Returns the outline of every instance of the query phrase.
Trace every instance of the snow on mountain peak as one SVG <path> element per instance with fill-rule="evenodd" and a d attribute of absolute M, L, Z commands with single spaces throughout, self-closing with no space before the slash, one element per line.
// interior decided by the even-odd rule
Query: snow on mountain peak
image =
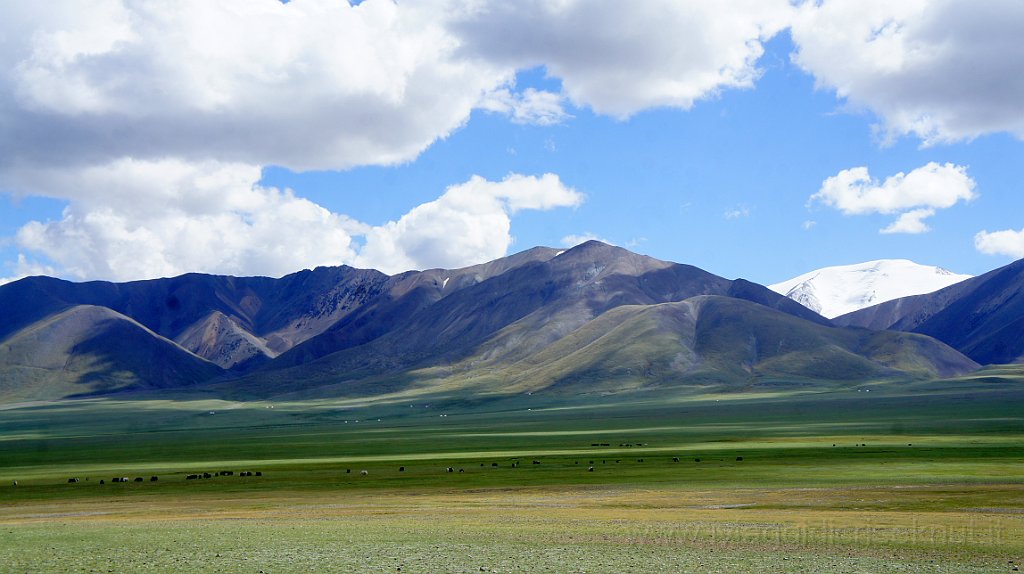
<path fill-rule="evenodd" d="M 833 318 L 863 308 L 901 297 L 929 293 L 970 278 L 970 275 L 957 274 L 940 267 L 921 265 L 907 259 L 885 259 L 850 265 L 827 267 L 769 286 L 774 291 L 790 298 L 828 318 Z"/>

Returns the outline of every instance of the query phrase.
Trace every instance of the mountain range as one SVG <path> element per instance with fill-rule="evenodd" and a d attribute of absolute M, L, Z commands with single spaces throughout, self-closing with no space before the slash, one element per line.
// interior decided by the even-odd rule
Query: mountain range
<path fill-rule="evenodd" d="M 887 301 L 908 296 L 929 293 L 968 279 L 973 276 L 954 273 L 940 267 L 921 265 L 905 259 L 888 259 L 855 264 L 822 268 L 770 286 L 769 288 L 798 302 L 828 318 L 832 318 Z"/>
<path fill-rule="evenodd" d="M 896 299 L 838 317 L 833 321 L 838 325 L 903 331 L 929 335 L 950 345 L 981 364 L 1000 364 L 1024 362 L 1024 259 L 932 293 Z"/>
<path fill-rule="evenodd" d="M 636 392 L 653 389 L 717 388 L 735 390 L 768 386 L 946 377 L 970 372 L 980 365 L 934 332 L 903 332 L 847 321 L 840 325 L 767 288 L 742 279 L 729 280 L 689 265 L 661 261 L 592 240 L 566 251 L 539 247 L 487 263 L 456 270 L 435 269 L 391 275 L 343 266 L 307 270 L 277 279 L 190 274 L 173 278 L 121 283 L 98 282 L 76 283 L 45 277 L 30 277 L 0 287 L 0 399 L 22 401 L 138 391 L 163 393 L 199 391 L 234 397 L 309 397 L 450 392 L 476 396 L 531 392 L 580 394 Z"/>

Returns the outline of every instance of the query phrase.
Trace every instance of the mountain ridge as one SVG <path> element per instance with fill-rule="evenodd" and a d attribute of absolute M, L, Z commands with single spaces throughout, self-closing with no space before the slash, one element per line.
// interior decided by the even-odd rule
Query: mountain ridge
<path fill-rule="evenodd" d="M 741 279 L 729 280 L 690 265 L 662 261 L 592 240 L 568 250 L 539 247 L 486 263 L 455 270 L 433 269 L 391 275 L 343 266 L 301 271 L 278 279 L 190 274 L 172 278 L 119 284 L 98 282 L 76 284 L 50 278 L 32 278 L 0 287 L 0 308 L 16 308 L 0 325 L 0 349 L 32 325 L 83 304 L 98 307 L 138 325 L 132 336 L 153 340 L 139 345 L 160 352 L 150 362 L 174 373 L 173 364 L 182 363 L 177 388 L 206 388 L 226 395 L 263 396 L 307 392 L 375 394 L 401 388 L 460 388 L 467 392 L 503 392 L 519 387 L 537 390 L 573 389 L 591 392 L 693 384 L 748 385 L 765 378 L 851 380 L 850 373 L 883 378 L 918 378 L 972 370 L 978 365 L 936 341 L 836 328 L 829 320 L 766 287 Z M 111 351 L 108 356 L 123 362 L 120 388 L 167 388 L 166 381 L 148 382 L 148 367 Z M 583 360 L 570 343 L 590 337 L 602 340 L 600 358 Z M 101 376 L 90 372 L 54 371 L 54 379 Z M 897 361 L 864 346 L 872 337 Z M 746 360 L 734 349 L 760 349 Z M 582 360 L 578 364 L 552 352 L 553 348 Z M 717 312 L 693 313 L 698 303 Z M 788 336 L 771 325 L 786 325 Z"/>

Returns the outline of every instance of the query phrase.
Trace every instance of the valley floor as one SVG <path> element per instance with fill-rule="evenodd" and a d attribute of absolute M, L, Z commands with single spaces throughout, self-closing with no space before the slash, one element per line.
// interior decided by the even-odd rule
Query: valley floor
<path fill-rule="evenodd" d="M 28 405 L 0 412 L 0 572 L 554 572 L 1009 572 L 1024 561 L 1024 419 L 1021 390 L 1002 382 L 988 386 L 933 388 L 851 390 L 781 397 L 742 395 L 573 404 L 530 397 L 476 404 L 351 404 L 340 402 L 241 405 L 209 401 L 100 401 Z M 262 476 L 238 476 L 242 470 L 260 471 Z M 211 478 L 185 479 L 206 471 Z M 120 475 L 131 482 L 111 484 Z"/>

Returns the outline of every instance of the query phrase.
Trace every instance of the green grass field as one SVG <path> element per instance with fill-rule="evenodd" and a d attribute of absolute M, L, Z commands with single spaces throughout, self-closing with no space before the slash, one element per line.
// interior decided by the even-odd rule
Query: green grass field
<path fill-rule="evenodd" d="M 864 385 L 808 394 L 767 385 L 733 394 L 639 394 L 577 400 L 530 395 L 473 401 L 429 397 L 241 403 L 185 396 L 173 401 L 143 397 L 0 406 L 0 572 L 183 572 L 212 568 L 222 572 L 722 572 L 735 570 L 793 572 L 1002 572 L 1024 561 L 1024 386 L 1013 372 L 984 372 L 969 380 L 932 383 Z M 186 481 L 186 474 L 224 471 L 234 475 Z M 110 478 L 123 476 L 144 481 L 112 484 Z M 263 476 L 239 477 L 242 470 L 259 471 Z"/>

